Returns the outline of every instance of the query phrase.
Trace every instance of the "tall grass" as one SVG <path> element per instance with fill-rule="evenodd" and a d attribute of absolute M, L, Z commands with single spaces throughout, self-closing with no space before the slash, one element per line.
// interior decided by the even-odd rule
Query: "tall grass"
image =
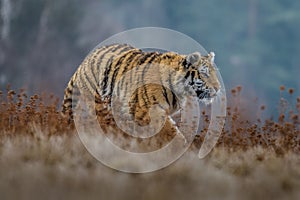
<path fill-rule="evenodd" d="M 0 199 L 146 199 L 274 199 L 300 199 L 300 193 L 300 135 L 299 131 L 300 97 L 294 97 L 294 91 L 281 86 L 279 90 L 278 109 L 279 114 L 277 119 L 267 118 L 262 117 L 268 105 L 258 105 L 256 100 L 249 106 L 249 101 L 245 102 L 243 95 L 243 88 L 239 86 L 232 89 L 228 96 L 229 102 L 227 110 L 226 124 L 216 147 L 208 156 L 201 160 L 197 158 L 199 148 L 205 136 L 209 119 L 209 111 L 201 112 L 204 126 L 201 133 L 197 135 L 191 148 L 184 156 L 167 168 L 151 173 L 137 175 L 121 173 L 104 166 L 91 156 L 85 149 L 76 134 L 74 124 L 60 115 L 60 107 L 61 101 L 53 95 L 45 94 L 28 96 L 23 89 L 15 91 L 8 87 L 6 91 L 0 92 Z"/>
<path fill-rule="evenodd" d="M 249 102 L 243 103 L 244 99 L 241 85 L 231 90 L 228 98 L 229 102 L 227 109 L 227 113 L 226 124 L 220 137 L 217 146 L 221 146 L 230 149 L 246 149 L 258 146 L 265 148 L 273 148 L 279 155 L 287 151 L 300 152 L 300 97 L 293 97 L 294 89 L 287 89 L 283 86 L 279 87 L 278 108 L 279 114 L 277 119 L 268 118 L 262 119 L 263 112 L 265 111 L 267 105 L 258 105 L 255 101 L 249 106 Z M 6 92 L 0 92 L 0 135 L 6 135 L 33 134 L 31 126 L 36 126 L 40 127 L 41 131 L 47 135 L 64 134 L 74 133 L 74 124 L 70 122 L 60 114 L 60 107 L 61 101 L 53 95 L 44 94 L 40 95 L 36 94 L 29 97 L 22 88 L 17 91 L 11 90 L 8 85 Z M 199 135 L 197 135 L 194 141 L 194 145 L 199 147 L 204 139 L 209 122 L 209 113 L 202 111 L 202 119 L 205 125 Z M 289 98 L 283 98 L 286 94 Z"/>
<path fill-rule="evenodd" d="M 279 155 L 287 151 L 300 152 L 300 123 L 299 119 L 300 115 L 300 97 L 294 98 L 293 94 L 294 90 L 292 89 L 288 89 L 288 99 L 284 98 L 285 87 L 281 85 L 278 106 L 278 110 L 279 112 L 278 119 L 274 119 L 274 117 L 262 117 L 266 109 L 267 105 L 258 105 L 254 99 L 253 102 L 245 101 L 245 99 L 242 95 L 242 86 L 238 86 L 230 91 L 227 112 L 226 123 L 217 145 L 231 149 L 241 149 L 245 150 L 252 147 L 273 148 Z M 196 139 L 200 144 L 204 138 L 207 130 L 205 127 L 202 132 Z M 203 113 L 204 119 L 209 120 L 208 116 L 204 111 Z"/>
<path fill-rule="evenodd" d="M 51 94 L 42 94 L 40 95 L 36 94 L 32 96 L 28 96 L 23 89 L 17 91 L 11 90 L 8 85 L 6 92 L 0 91 L 0 136 L 3 135 L 33 134 L 31 126 L 39 126 L 43 132 L 48 135 L 57 134 L 63 134 L 68 133 L 72 131 L 74 127 L 68 123 L 67 119 L 61 116 L 59 109 L 61 103 L 58 98 Z"/>

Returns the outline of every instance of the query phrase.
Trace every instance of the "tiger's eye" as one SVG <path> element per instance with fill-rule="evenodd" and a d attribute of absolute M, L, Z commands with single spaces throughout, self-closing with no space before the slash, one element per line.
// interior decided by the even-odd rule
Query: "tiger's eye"
<path fill-rule="evenodd" d="M 198 69 L 198 72 L 203 75 L 207 78 L 209 77 L 209 71 L 208 66 L 205 65 L 203 66 L 202 67 Z"/>

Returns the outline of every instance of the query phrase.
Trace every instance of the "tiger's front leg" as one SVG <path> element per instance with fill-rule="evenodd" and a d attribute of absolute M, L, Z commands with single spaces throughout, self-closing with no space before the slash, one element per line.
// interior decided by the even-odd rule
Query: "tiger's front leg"
<path fill-rule="evenodd" d="M 132 114 L 135 122 L 139 124 L 138 125 L 142 126 L 146 126 L 150 124 L 151 120 L 149 110 L 148 108 L 138 106 L 133 109 L 131 109 L 130 113 Z"/>
<path fill-rule="evenodd" d="M 131 100 L 129 103 L 129 111 L 134 120 L 138 125 L 142 126 L 146 126 L 150 124 L 151 123 L 155 126 L 162 123 L 163 122 L 165 117 L 169 114 L 169 110 L 167 105 L 163 105 L 165 104 L 165 102 L 161 102 L 157 99 L 162 99 L 160 98 L 148 98 L 154 96 L 150 93 L 148 93 L 149 97 L 148 95 L 147 101 L 144 101 L 146 98 L 142 96 L 141 92 L 139 98 L 131 98 Z M 135 100 L 138 99 L 140 100 Z"/>
<path fill-rule="evenodd" d="M 150 114 L 150 110 L 151 104 L 152 106 L 154 102 L 150 101 L 150 100 L 145 98 L 146 95 L 145 86 L 137 89 L 130 98 L 129 105 L 129 113 L 133 118 L 133 119 L 138 125 L 142 126 L 146 126 L 150 124 L 151 120 Z"/>

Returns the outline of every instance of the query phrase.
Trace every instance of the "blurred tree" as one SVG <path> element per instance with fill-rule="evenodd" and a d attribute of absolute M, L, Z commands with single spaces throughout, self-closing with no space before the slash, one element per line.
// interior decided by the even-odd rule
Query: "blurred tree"
<path fill-rule="evenodd" d="M 78 36 L 78 29 L 77 25 L 81 15 L 79 0 L 64 0 L 56 1 L 46 0 L 42 1 L 38 0 L 27 0 L 25 1 L 11 1 L 11 6 L 14 12 L 10 22 L 11 31 L 8 39 L 2 38 L 0 48 L 5 56 L 1 63 L 1 75 L 5 74 L 7 80 L 14 80 L 12 81 L 14 87 L 26 87 L 31 90 L 42 90 L 46 89 L 52 91 L 57 91 L 57 89 L 62 87 L 64 83 L 60 78 L 68 79 L 63 75 L 65 71 L 70 71 L 70 68 L 79 63 L 81 52 L 76 43 Z M 57 85 L 52 85 L 53 80 L 60 80 L 61 84 Z M 1 83 L 1 90 L 5 87 L 4 83 Z"/>
<path fill-rule="evenodd" d="M 240 83 L 249 91 L 255 91 L 257 96 L 275 104 L 278 96 L 278 86 L 283 84 L 295 88 L 300 85 L 299 73 L 300 53 L 300 1 L 290 0 L 248 0 L 244 1 L 236 0 L 200 0 L 181 1 L 177 0 L 130 0 L 126 1 L 118 0 L 42 0 L 0 0 L 0 89 L 4 88 L 6 83 L 10 82 L 16 87 L 26 86 L 30 89 L 38 90 L 47 89 L 61 95 L 65 84 L 87 53 L 100 42 L 111 35 L 131 28 L 147 26 L 157 26 L 175 29 L 188 35 L 200 42 L 207 50 L 216 52 L 216 60 L 228 89 Z"/>
<path fill-rule="evenodd" d="M 201 1 L 193 0 L 186 2 L 175 0 L 171 3 L 167 0 L 164 0 L 164 6 L 168 14 L 170 27 L 188 34 L 204 45 L 206 49 L 215 51 L 217 56 L 216 59 L 219 66 L 227 87 L 231 87 L 237 84 L 241 84 L 248 88 L 256 91 L 256 95 L 265 100 L 275 104 L 278 97 L 278 86 L 283 84 L 289 87 L 295 87 L 300 84 L 300 79 L 296 76 L 299 74 L 300 50 L 300 5 L 299 1 L 287 0 L 288 1 L 272 0 L 261 1 L 255 0 L 242 1 L 236 0 L 221 1 L 219 0 L 205 0 Z"/>

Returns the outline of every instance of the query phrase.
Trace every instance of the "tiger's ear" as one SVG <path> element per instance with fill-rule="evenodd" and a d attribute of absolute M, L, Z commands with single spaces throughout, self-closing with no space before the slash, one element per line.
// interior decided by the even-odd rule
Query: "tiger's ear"
<path fill-rule="evenodd" d="M 186 59 L 188 63 L 192 64 L 197 63 L 199 62 L 201 58 L 201 54 L 199 52 L 196 52 L 192 53 L 188 55 L 187 55 Z"/>
<path fill-rule="evenodd" d="M 210 52 L 208 55 L 212 63 L 214 63 L 215 57 L 215 53 L 214 52 Z"/>

